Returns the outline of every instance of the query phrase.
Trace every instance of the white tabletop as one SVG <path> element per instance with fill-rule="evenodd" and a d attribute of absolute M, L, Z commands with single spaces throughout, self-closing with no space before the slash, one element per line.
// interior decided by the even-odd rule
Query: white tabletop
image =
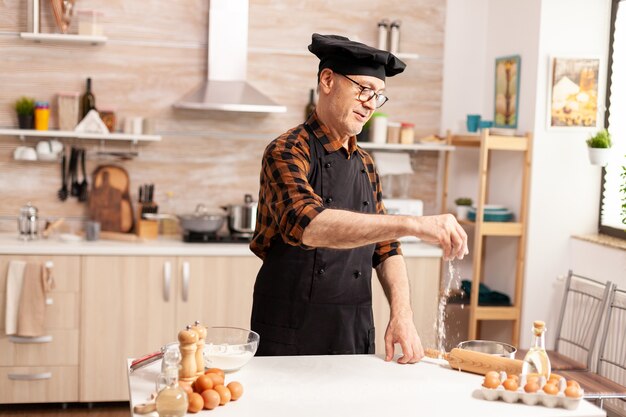
<path fill-rule="evenodd" d="M 482 384 L 482 376 L 452 370 L 436 360 L 426 358 L 416 365 L 400 365 L 394 362 L 384 362 L 381 357 L 372 355 L 335 356 L 255 357 L 239 371 L 226 375 L 226 382 L 237 381 L 243 383 L 244 391 L 242 398 L 211 411 L 205 410 L 200 413 L 215 416 L 292 417 L 317 417 L 352 416 L 356 417 L 411 416 L 525 416 L 559 416 L 595 417 L 606 416 L 605 412 L 592 404 L 582 400 L 576 410 L 538 406 L 529 406 L 522 403 L 511 404 L 500 401 L 486 401 L 472 395 Z M 160 369 L 160 362 L 156 362 L 129 375 L 131 406 L 145 402 L 154 388 L 154 382 Z"/>

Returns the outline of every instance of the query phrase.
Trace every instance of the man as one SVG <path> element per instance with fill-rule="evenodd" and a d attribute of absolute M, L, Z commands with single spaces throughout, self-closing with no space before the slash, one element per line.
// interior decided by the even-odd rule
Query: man
<path fill-rule="evenodd" d="M 337 354 L 374 353 L 374 327 L 371 306 L 371 271 L 374 266 L 390 305 L 390 319 L 385 335 L 386 361 L 392 360 L 395 343 L 400 343 L 403 354 L 398 363 L 415 363 L 423 357 L 423 349 L 412 319 L 407 271 L 397 238 L 410 235 L 441 245 L 446 259 L 461 258 L 467 253 L 467 236 L 452 215 L 418 217 L 385 215 L 380 181 L 371 157 L 356 145 L 356 136 L 375 110 L 388 100 L 384 94 L 385 78 L 402 72 L 406 65 L 393 55 L 339 36 L 314 34 L 308 49 L 320 59 L 318 78 L 319 99 L 315 111 L 304 124 L 291 129 L 276 139 L 266 148 L 262 163 L 259 203 L 256 230 L 250 247 L 263 261 L 255 285 L 251 327 L 261 335 L 258 355 Z"/>

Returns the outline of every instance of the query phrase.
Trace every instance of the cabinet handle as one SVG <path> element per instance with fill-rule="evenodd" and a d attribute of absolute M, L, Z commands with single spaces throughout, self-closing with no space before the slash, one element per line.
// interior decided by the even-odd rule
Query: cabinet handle
<path fill-rule="evenodd" d="M 165 302 L 169 302 L 171 290 L 171 261 L 165 261 L 163 268 L 163 298 Z"/>
<path fill-rule="evenodd" d="M 47 336 L 33 337 L 8 336 L 8 338 L 10 342 L 21 344 L 42 343 L 47 343 L 52 342 L 53 338 L 52 335 L 45 335 Z"/>
<path fill-rule="evenodd" d="M 25 374 L 19 374 L 9 373 L 7 377 L 11 380 L 18 380 L 27 381 L 38 380 L 51 379 L 53 373 L 49 372 L 43 372 L 45 373 Z"/>
<path fill-rule="evenodd" d="M 189 301 L 188 300 L 189 285 L 190 277 L 190 267 L 189 262 L 183 262 L 182 269 L 182 278 L 183 282 L 182 293 L 182 300 L 185 302 Z"/>

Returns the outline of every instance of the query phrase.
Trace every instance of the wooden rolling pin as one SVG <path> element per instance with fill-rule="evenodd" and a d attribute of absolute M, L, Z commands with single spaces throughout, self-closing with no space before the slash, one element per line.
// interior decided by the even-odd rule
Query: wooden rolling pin
<path fill-rule="evenodd" d="M 508 374 L 513 374 L 517 375 L 521 374 L 523 361 L 469 350 L 454 348 L 448 353 L 443 353 L 443 359 L 447 360 L 451 368 L 473 373 L 484 375 L 490 371 L 504 371 Z M 433 358 L 442 358 L 441 352 L 434 349 L 425 349 L 425 356 Z"/>

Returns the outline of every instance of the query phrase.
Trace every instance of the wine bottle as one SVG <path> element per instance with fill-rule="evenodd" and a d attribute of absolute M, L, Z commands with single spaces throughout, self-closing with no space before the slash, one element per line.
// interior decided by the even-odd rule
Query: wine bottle
<path fill-rule="evenodd" d="M 305 108 L 305 120 L 308 118 L 315 109 L 314 94 L 314 89 L 310 89 L 310 96 L 309 101 Z"/>
<path fill-rule="evenodd" d="M 85 117 L 90 110 L 96 109 L 95 102 L 95 97 L 91 90 L 91 78 L 87 78 L 86 85 L 86 90 L 81 99 L 81 107 L 82 115 L 81 119 Z"/>

